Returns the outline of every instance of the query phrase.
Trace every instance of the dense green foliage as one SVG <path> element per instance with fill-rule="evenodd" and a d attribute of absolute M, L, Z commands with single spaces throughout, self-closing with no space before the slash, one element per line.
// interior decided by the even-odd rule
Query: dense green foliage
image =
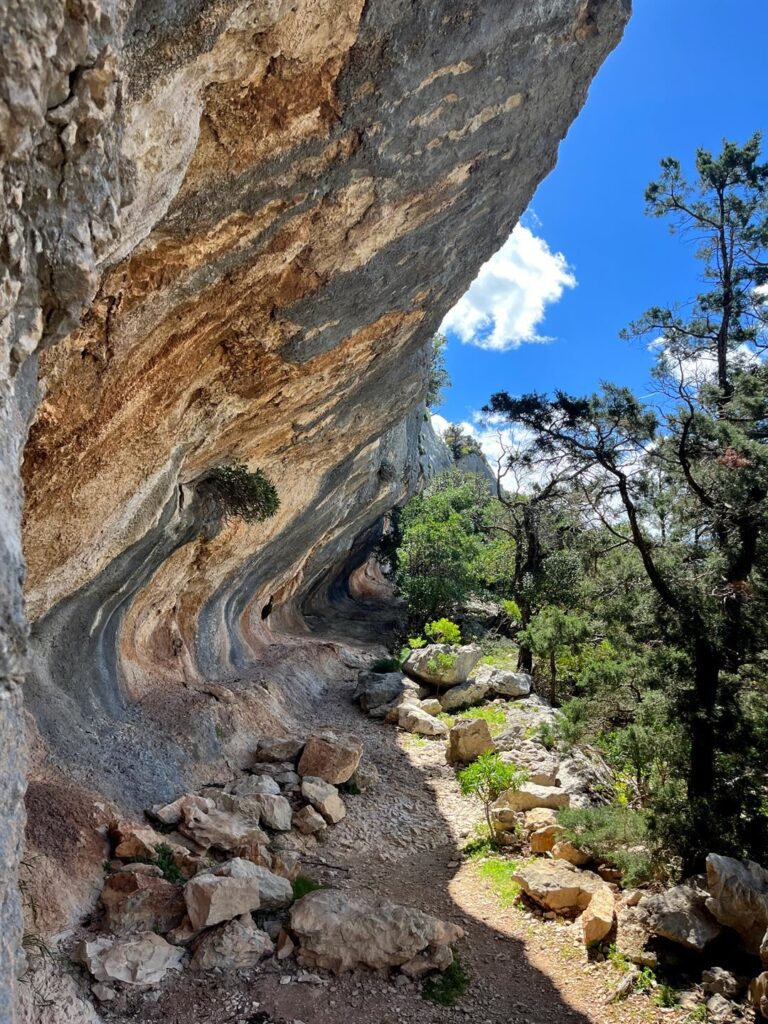
<path fill-rule="evenodd" d="M 214 501 L 218 510 L 226 519 L 238 517 L 249 523 L 263 521 L 277 513 L 280 503 L 276 489 L 260 469 L 250 470 L 240 461 L 235 461 L 229 465 L 214 468 L 199 485 L 201 492 Z"/>
<path fill-rule="evenodd" d="M 562 837 L 594 857 L 622 871 L 624 886 L 632 887 L 649 880 L 652 875 L 652 861 L 650 851 L 647 847 L 647 817 L 645 813 L 620 804 L 613 804 L 599 807 L 563 809 L 558 814 L 558 824 L 563 828 Z"/>
<path fill-rule="evenodd" d="M 579 529 L 566 548 L 591 569 L 559 605 L 580 621 L 547 620 L 543 639 L 532 622 L 527 634 L 534 653 L 545 652 L 571 676 L 574 692 L 589 698 L 581 710 L 591 729 L 620 729 L 607 740 L 609 751 L 634 779 L 640 799 L 649 806 L 652 835 L 690 871 L 710 849 L 760 858 L 768 855 L 766 675 L 766 518 L 768 507 L 768 365 L 762 361 L 768 317 L 768 165 L 760 165 L 758 137 L 741 147 L 727 142 L 719 156 L 698 152 L 696 180 L 687 182 L 676 159 L 663 160 L 661 177 L 645 193 L 650 215 L 671 218 L 674 228 L 696 239 L 707 290 L 679 309 L 652 308 L 627 333 L 655 339 L 657 393 L 654 405 L 611 383 L 591 397 L 494 394 L 488 410 L 533 438 L 525 458 L 550 472 L 553 491 L 567 492 Z M 589 633 L 605 642 L 579 650 Z"/>
<path fill-rule="evenodd" d="M 519 668 L 532 673 L 537 687 L 560 711 L 538 738 L 565 751 L 584 741 L 598 746 L 616 773 L 615 805 L 603 825 L 602 856 L 624 847 L 613 831 L 628 807 L 639 813 L 654 860 L 672 870 L 699 871 L 707 851 L 768 859 L 768 360 L 768 165 L 761 164 L 757 136 L 742 147 L 726 142 L 720 155 L 698 152 L 694 180 L 687 181 L 677 160 L 667 159 L 646 195 L 650 216 L 669 218 L 675 231 L 696 241 L 704 291 L 677 308 L 652 308 L 626 334 L 650 340 L 657 357 L 651 399 L 608 383 L 590 397 L 495 394 L 486 409 L 516 442 L 503 445 L 496 495 L 478 478 L 452 473 L 437 480 L 402 511 L 396 576 L 418 628 L 437 616 L 452 616 L 472 598 L 493 599 L 502 609 L 500 630 L 517 646 Z"/>

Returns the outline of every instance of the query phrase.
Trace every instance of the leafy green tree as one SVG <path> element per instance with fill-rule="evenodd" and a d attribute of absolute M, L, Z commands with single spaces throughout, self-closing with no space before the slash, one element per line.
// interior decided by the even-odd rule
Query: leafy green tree
<path fill-rule="evenodd" d="M 661 401 L 654 408 L 627 389 L 609 384 L 590 397 L 495 394 L 488 410 L 533 433 L 536 456 L 545 462 L 566 465 L 592 516 L 618 544 L 633 546 L 652 594 L 659 636 L 683 655 L 667 683 L 675 716 L 685 732 L 686 790 L 670 798 L 667 818 L 659 798 L 654 821 L 681 855 L 684 869 L 696 870 L 709 849 L 760 856 L 768 852 L 768 819 L 765 812 L 767 738 L 754 693 L 766 694 L 765 676 L 754 671 L 766 640 L 766 516 L 768 512 L 768 364 L 763 362 L 768 314 L 768 165 L 759 163 L 760 139 L 756 135 L 743 147 L 727 141 L 717 157 L 701 149 L 696 156 L 696 179 L 687 181 L 677 160 L 663 160 L 661 177 L 647 188 L 648 213 L 671 218 L 674 229 L 696 239 L 707 289 L 680 310 L 653 308 L 629 329 L 631 334 L 659 336 L 655 373 Z"/>
<path fill-rule="evenodd" d="M 473 795 L 479 798 L 482 803 L 490 840 L 492 844 L 495 838 L 490 811 L 491 804 L 504 792 L 510 790 L 517 790 L 528 780 L 528 772 L 523 768 L 503 762 L 497 753 L 487 753 L 480 756 L 473 762 L 458 773 L 459 786 L 463 795 Z"/>
<path fill-rule="evenodd" d="M 445 364 L 445 348 L 447 344 L 447 340 L 444 335 L 436 334 L 432 340 L 432 347 L 430 355 L 430 369 L 426 402 L 428 408 L 435 408 L 441 406 L 443 399 L 443 391 L 451 386 L 451 379 Z"/>
<path fill-rule="evenodd" d="M 557 702 L 558 655 L 565 650 L 575 651 L 590 635 L 590 625 L 588 619 L 577 612 L 565 610 L 557 605 L 547 605 L 538 612 L 525 631 L 521 638 L 535 654 L 546 660 L 549 670 L 549 699 L 554 706 Z"/>

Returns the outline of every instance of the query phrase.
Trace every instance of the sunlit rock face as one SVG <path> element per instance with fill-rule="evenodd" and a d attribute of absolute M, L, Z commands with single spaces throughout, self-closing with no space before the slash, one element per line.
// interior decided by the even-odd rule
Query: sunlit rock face
<path fill-rule="evenodd" d="M 0 86 L 0 380 L 1 398 L 0 672 L 3 680 L 0 763 L 4 776 L 0 854 L 7 865 L 18 859 L 23 754 L 19 684 L 27 672 L 26 625 L 22 614 L 19 467 L 28 418 L 34 417 L 23 457 L 27 612 L 32 625 L 32 671 L 23 688 L 34 721 L 35 772 L 63 773 L 86 802 L 99 792 L 125 808 L 172 797 L 185 780 L 241 755 L 247 733 L 311 686 L 310 673 L 271 669 L 261 691 L 241 681 L 288 637 L 301 637 L 303 598 L 332 591 L 322 583 L 367 554 L 359 539 L 440 462 L 423 410 L 429 337 L 485 260 L 502 244 L 555 159 L 558 144 L 585 99 L 588 83 L 622 32 L 629 0 L 442 0 L 416 4 L 409 0 L 91 0 L 31 0 L 0 10 L 5 69 Z M 195 485 L 211 467 L 235 455 L 267 472 L 281 495 L 280 514 L 263 524 L 217 523 L 201 505 Z M 0 961 L 10 971 L 19 915 L 9 875 Z M 209 694 L 212 680 L 240 688 L 235 704 Z M 233 720 L 220 728 L 224 706 Z"/>

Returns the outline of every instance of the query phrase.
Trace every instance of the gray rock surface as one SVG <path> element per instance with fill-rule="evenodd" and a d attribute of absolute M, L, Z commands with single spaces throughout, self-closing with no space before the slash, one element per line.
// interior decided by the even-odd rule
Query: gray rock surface
<path fill-rule="evenodd" d="M 650 930 L 656 935 L 699 953 L 703 952 L 707 945 L 719 936 L 722 929 L 705 906 L 706 892 L 696 884 L 681 884 L 663 892 L 642 898 L 637 907 L 646 914 Z"/>
<path fill-rule="evenodd" d="M 442 688 L 452 687 L 466 682 L 471 672 L 482 656 L 482 652 L 479 646 L 475 644 L 456 646 L 445 644 L 431 644 L 420 649 L 412 650 L 403 664 L 403 671 L 419 682 Z"/>

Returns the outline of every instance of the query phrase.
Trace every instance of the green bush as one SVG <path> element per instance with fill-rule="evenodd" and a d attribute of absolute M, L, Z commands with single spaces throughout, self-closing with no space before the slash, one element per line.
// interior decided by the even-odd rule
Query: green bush
<path fill-rule="evenodd" d="M 427 667 L 428 671 L 434 674 L 442 674 L 448 672 L 455 666 L 457 659 L 455 655 L 438 651 L 427 659 Z"/>
<path fill-rule="evenodd" d="M 624 884 L 630 886 L 637 885 L 649 880 L 654 872 L 650 853 L 644 846 L 647 839 L 647 817 L 645 813 L 622 805 L 612 804 L 600 807 L 563 809 L 558 814 L 558 824 L 563 828 L 563 838 L 589 853 L 593 856 L 622 871 Z"/>
<path fill-rule="evenodd" d="M 378 659 L 371 664 L 369 671 L 376 673 L 387 673 L 400 671 L 401 667 L 401 660 L 393 656 L 391 657 Z"/>
<path fill-rule="evenodd" d="M 425 981 L 422 988 L 422 995 L 424 999 L 445 1006 L 452 1006 L 465 994 L 469 986 L 470 980 L 469 976 L 463 968 L 457 955 L 451 965 L 443 972 L 430 975 Z"/>
<path fill-rule="evenodd" d="M 454 622 L 442 616 L 441 618 L 430 622 L 425 625 L 424 630 L 426 634 L 433 642 L 453 645 L 457 645 L 461 644 L 461 635 L 459 627 Z"/>
<path fill-rule="evenodd" d="M 276 489 L 260 469 L 250 470 L 240 461 L 235 461 L 229 465 L 214 468 L 200 484 L 202 492 L 212 498 L 225 519 L 240 518 L 249 523 L 263 521 L 275 515 L 280 505 L 280 501 Z"/>
<path fill-rule="evenodd" d="M 292 887 L 294 899 L 298 900 L 309 893 L 315 891 L 319 890 L 325 887 L 304 875 L 298 875 L 292 882 Z"/>

